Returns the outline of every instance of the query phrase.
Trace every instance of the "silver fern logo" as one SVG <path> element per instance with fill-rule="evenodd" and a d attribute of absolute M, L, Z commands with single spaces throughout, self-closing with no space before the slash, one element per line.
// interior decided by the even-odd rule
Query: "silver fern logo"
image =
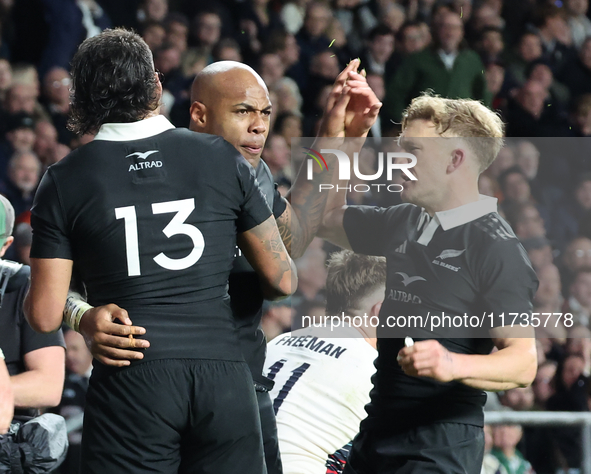
<path fill-rule="evenodd" d="M 440 255 L 435 258 L 443 260 L 445 259 L 457 257 L 463 254 L 466 250 L 467 249 L 459 250 L 450 249 L 442 251 Z"/>

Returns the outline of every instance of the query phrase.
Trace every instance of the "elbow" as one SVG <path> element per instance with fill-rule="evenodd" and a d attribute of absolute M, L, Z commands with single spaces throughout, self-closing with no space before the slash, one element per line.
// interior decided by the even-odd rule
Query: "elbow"
<path fill-rule="evenodd" d="M 52 310 L 48 307 L 42 308 L 43 304 L 34 304 L 34 300 L 28 294 L 23 305 L 23 311 L 26 319 L 32 329 L 36 332 L 46 334 L 58 331 L 61 327 L 63 316 L 63 307 Z"/>
<path fill-rule="evenodd" d="M 537 358 L 535 354 L 533 354 L 533 357 L 530 357 L 525 366 L 517 383 L 520 388 L 526 388 L 530 386 L 533 382 L 537 373 Z"/>
<path fill-rule="evenodd" d="M 274 284 L 268 282 L 264 292 L 265 299 L 272 301 L 280 300 L 289 297 L 296 291 L 298 283 L 297 270 L 292 260 L 290 263 L 291 269 L 288 273 L 287 271 L 278 282 Z"/>

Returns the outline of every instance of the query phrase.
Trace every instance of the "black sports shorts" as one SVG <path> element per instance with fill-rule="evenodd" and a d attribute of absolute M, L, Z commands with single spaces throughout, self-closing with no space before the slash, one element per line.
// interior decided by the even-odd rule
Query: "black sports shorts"
<path fill-rule="evenodd" d="M 251 375 L 246 363 L 214 360 L 165 359 L 145 362 L 105 376 L 91 377 L 84 416 L 81 472 L 88 474 L 143 474 L 147 473 L 176 474 L 266 474 L 257 403 Z"/>
<path fill-rule="evenodd" d="M 273 404 L 268 391 L 258 391 L 257 389 L 256 394 L 258 402 L 262 431 L 265 460 L 268 474 L 282 474 L 283 472 L 279 449 L 277 433 L 277 428 Z"/>
<path fill-rule="evenodd" d="M 456 474 L 480 474 L 482 465 L 484 446 L 484 436 L 482 428 L 476 426 L 456 423 L 436 423 L 429 425 L 416 427 L 403 432 L 393 434 L 374 430 L 362 430 L 354 439 L 351 453 L 343 474 Z"/>

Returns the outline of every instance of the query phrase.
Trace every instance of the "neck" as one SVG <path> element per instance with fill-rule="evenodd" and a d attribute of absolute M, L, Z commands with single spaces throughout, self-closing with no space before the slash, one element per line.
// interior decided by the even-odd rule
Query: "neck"
<path fill-rule="evenodd" d="M 437 212 L 451 210 L 470 203 L 476 202 L 480 199 L 477 184 L 474 184 L 473 186 L 462 188 L 458 186 L 453 187 L 446 197 L 437 201 L 431 205 L 425 205 L 423 206 L 431 217 Z"/>

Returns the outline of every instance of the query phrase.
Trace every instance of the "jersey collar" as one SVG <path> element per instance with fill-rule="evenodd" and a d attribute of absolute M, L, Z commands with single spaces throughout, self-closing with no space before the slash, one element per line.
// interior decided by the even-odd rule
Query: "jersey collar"
<path fill-rule="evenodd" d="M 147 138 L 175 128 L 163 114 L 158 116 L 147 118 L 140 121 L 127 123 L 106 123 L 101 126 L 94 140 L 119 141 L 127 141 Z"/>
<path fill-rule="evenodd" d="M 443 230 L 446 231 L 475 220 L 487 214 L 497 211 L 497 199 L 484 195 L 480 195 L 478 201 L 472 202 L 450 210 L 436 212 L 435 214 Z"/>
<path fill-rule="evenodd" d="M 427 246 L 432 239 L 435 232 L 440 225 L 444 232 L 477 219 L 489 213 L 497 211 L 497 199 L 484 195 L 480 195 L 478 201 L 472 202 L 450 210 L 436 212 L 432 219 L 424 209 L 419 217 L 418 228 L 420 235 L 417 242 L 422 245 Z"/>

